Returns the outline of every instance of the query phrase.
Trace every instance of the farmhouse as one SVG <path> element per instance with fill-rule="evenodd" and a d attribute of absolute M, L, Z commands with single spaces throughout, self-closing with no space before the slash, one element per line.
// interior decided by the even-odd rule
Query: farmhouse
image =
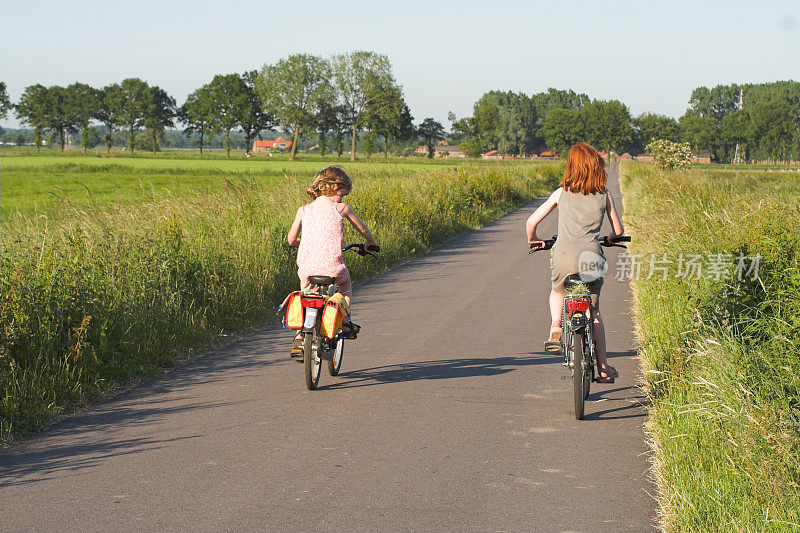
<path fill-rule="evenodd" d="M 467 155 L 457 147 L 459 146 L 448 144 L 446 140 L 441 140 L 434 148 L 434 157 L 458 157 L 463 158 Z M 415 151 L 414 153 L 420 155 L 427 155 L 428 149 L 426 145 L 420 145 Z"/>
<path fill-rule="evenodd" d="M 481 155 L 482 160 L 483 159 L 503 159 L 504 155 L 498 150 L 492 150 L 490 151 L 485 153 Z"/>
<path fill-rule="evenodd" d="M 255 140 L 253 146 L 252 151 L 255 153 L 262 153 L 274 149 L 284 149 L 292 147 L 292 141 L 285 140 L 283 137 L 279 136 L 274 140 Z"/>

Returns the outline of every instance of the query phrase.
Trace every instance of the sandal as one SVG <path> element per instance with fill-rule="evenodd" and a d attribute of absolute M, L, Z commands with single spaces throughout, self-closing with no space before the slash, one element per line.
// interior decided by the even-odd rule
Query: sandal
<path fill-rule="evenodd" d="M 612 367 L 606 364 L 604 369 L 599 363 L 597 366 L 597 375 L 595 380 L 600 383 L 606 383 L 611 384 L 615 382 L 615 378 L 620 374 Z"/>
<path fill-rule="evenodd" d="M 291 358 L 302 362 L 303 358 L 303 336 L 299 335 L 295 337 L 290 353 Z"/>
<path fill-rule="evenodd" d="M 360 331 L 361 327 L 353 322 L 348 322 L 343 324 L 341 333 L 343 338 L 348 339 L 356 339 L 358 334 Z"/>
<path fill-rule="evenodd" d="M 560 340 L 561 340 L 562 330 L 560 327 L 551 327 L 550 337 L 549 340 L 545 341 L 544 346 L 545 351 L 552 354 L 557 355 L 562 354 L 562 346 Z"/>

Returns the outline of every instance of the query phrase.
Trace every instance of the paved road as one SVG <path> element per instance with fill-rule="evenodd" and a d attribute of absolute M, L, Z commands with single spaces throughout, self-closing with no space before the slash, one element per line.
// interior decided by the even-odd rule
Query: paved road
<path fill-rule="evenodd" d="M 655 511 L 642 426 L 645 420 L 632 337 L 627 284 L 608 279 L 602 296 L 612 362 L 622 374 L 614 385 L 595 385 L 582 423 L 573 418 L 570 384 L 559 359 L 541 351 L 549 320 L 546 304 L 549 282 L 547 254 L 528 256 L 523 223 L 536 202 L 474 233 L 453 240 L 441 248 L 355 289 L 357 321 L 365 328 L 360 340 L 347 343 L 342 374 L 334 379 L 324 371 L 317 392 L 304 390 L 301 366 L 287 358 L 291 335 L 274 327 L 220 350 L 86 412 L 70 417 L 39 436 L 0 453 L 0 530 L 319 530 L 644 531 L 653 527 Z M 541 235 L 550 235 L 556 223 L 552 216 Z"/>

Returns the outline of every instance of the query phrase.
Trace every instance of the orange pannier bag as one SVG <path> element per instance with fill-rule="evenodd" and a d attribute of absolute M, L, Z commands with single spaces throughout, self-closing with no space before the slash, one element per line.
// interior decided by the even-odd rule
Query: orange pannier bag
<path fill-rule="evenodd" d="M 343 296 L 337 293 L 327 301 L 323 309 L 319 329 L 319 333 L 329 339 L 335 338 L 341 330 L 345 318 L 349 316 L 349 308 Z"/>
<path fill-rule="evenodd" d="M 283 321 L 285 327 L 289 329 L 293 329 L 297 330 L 303 328 L 304 318 L 304 311 L 301 298 L 302 294 L 302 291 L 296 291 L 289 294 L 280 307 L 279 311 L 285 308 L 285 315 Z"/>

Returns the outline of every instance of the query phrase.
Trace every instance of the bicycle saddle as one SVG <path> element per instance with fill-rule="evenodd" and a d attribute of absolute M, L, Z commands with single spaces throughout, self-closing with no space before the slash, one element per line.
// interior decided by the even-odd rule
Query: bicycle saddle
<path fill-rule="evenodd" d="M 331 285 L 335 283 L 335 278 L 327 276 L 319 276 L 313 275 L 315 276 L 309 276 L 308 280 L 312 284 L 320 286 L 327 285 Z"/>
<path fill-rule="evenodd" d="M 564 280 L 564 284 L 565 288 L 567 288 L 582 284 L 588 287 L 590 292 L 594 293 L 599 291 L 600 287 L 602 286 L 603 278 L 598 279 L 590 282 L 586 282 L 581 279 L 580 275 L 576 274 L 568 275 Z"/>

